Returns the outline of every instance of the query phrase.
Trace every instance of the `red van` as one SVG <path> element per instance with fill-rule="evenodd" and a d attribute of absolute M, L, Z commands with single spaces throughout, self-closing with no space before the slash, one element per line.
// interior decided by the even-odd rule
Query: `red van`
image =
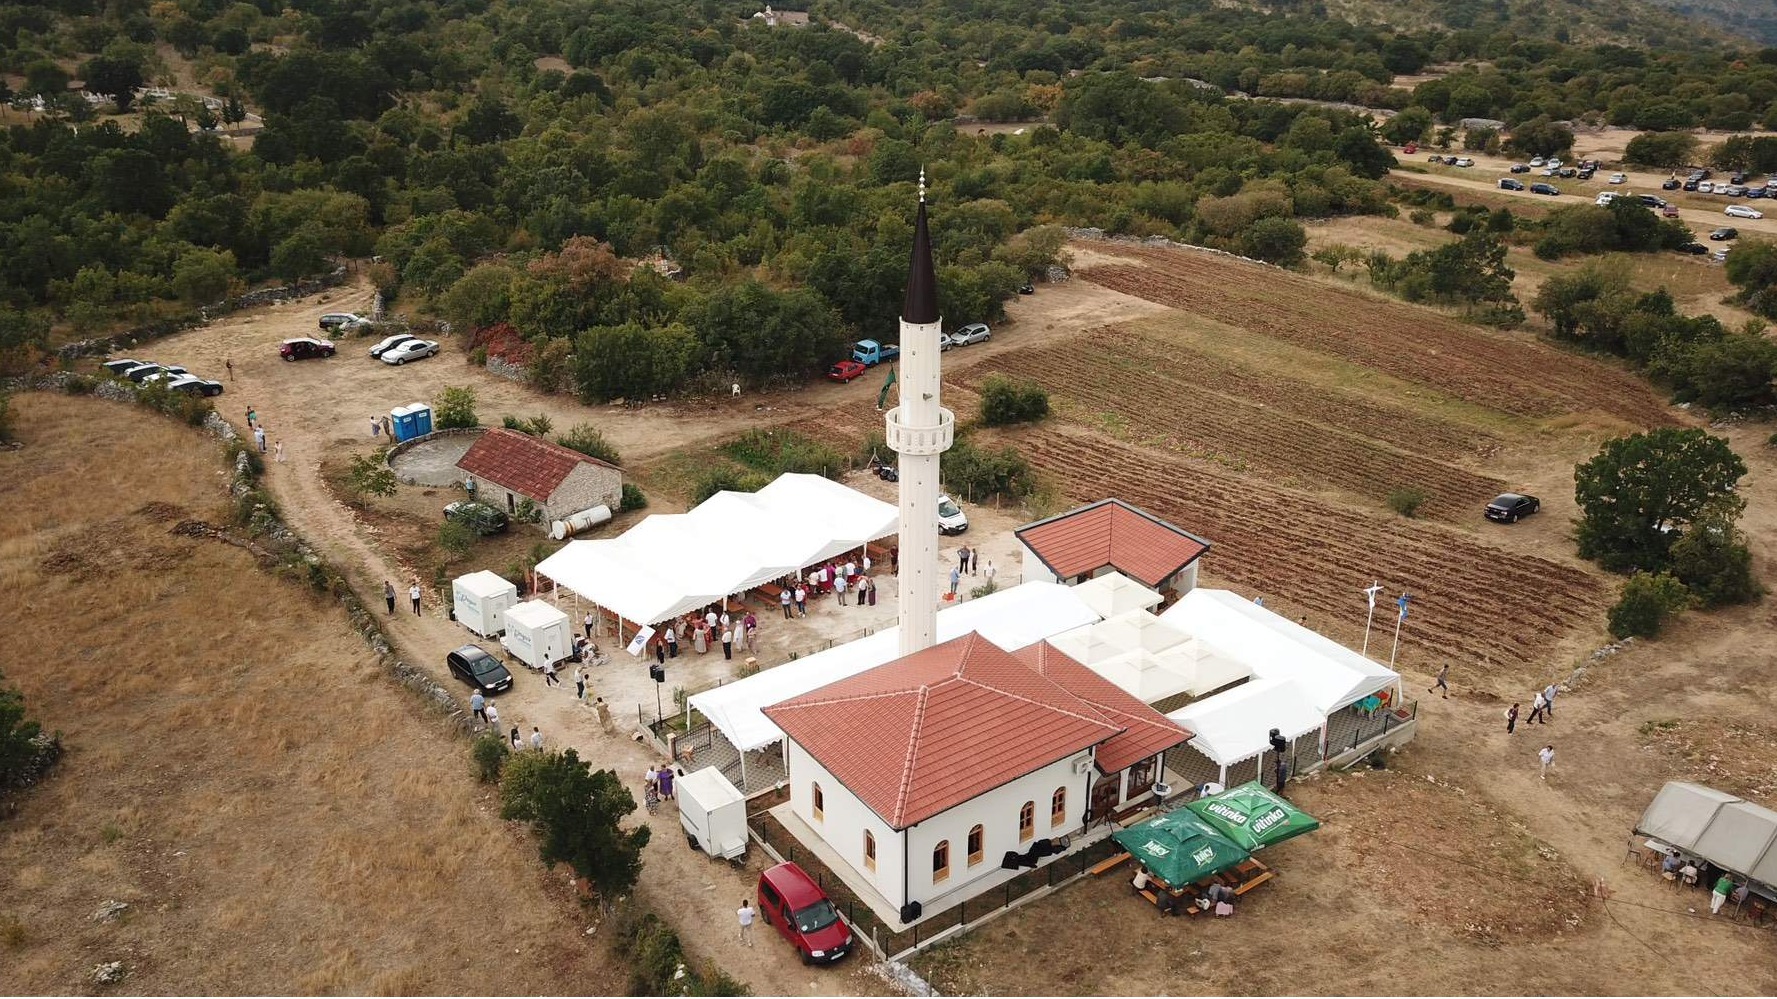
<path fill-rule="evenodd" d="M 757 892 L 759 917 L 766 923 L 775 926 L 797 949 L 805 964 L 835 962 L 852 949 L 853 936 L 837 909 L 817 884 L 796 863 L 783 863 L 761 872 Z"/>

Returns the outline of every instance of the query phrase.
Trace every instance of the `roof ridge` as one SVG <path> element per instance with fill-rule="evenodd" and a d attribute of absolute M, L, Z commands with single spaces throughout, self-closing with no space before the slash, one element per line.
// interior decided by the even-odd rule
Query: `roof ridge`
<path fill-rule="evenodd" d="M 1008 698 L 1037 706 L 1068 716 L 1114 728 L 1116 726 L 1104 718 L 1082 714 L 1063 706 L 1048 703 L 1029 696 L 994 686 L 973 678 L 959 675 L 955 679 Z M 1062 694 L 1082 704 L 1093 707 L 1081 697 L 1042 673 L 1032 669 L 1030 672 L 1048 682 Z M 1029 669 L 1024 663 L 1019 664 Z"/>
<path fill-rule="evenodd" d="M 902 762 L 901 776 L 892 818 L 890 816 L 891 828 L 902 821 L 905 815 L 914 777 L 921 731 L 930 695 L 930 685 L 922 684 L 917 689 L 917 698 Z"/>

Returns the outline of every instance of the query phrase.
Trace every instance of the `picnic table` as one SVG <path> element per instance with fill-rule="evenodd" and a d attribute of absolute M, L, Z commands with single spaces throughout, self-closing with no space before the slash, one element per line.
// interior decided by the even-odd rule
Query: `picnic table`
<path fill-rule="evenodd" d="M 1176 888 L 1168 885 L 1150 873 L 1149 878 L 1150 887 L 1139 891 L 1145 899 L 1160 908 L 1163 914 L 1175 914 L 1181 910 L 1187 915 L 1199 915 L 1202 911 L 1195 902 L 1204 896 L 1211 885 L 1220 884 L 1230 887 L 1238 898 L 1276 876 L 1275 872 L 1260 861 L 1249 859 L 1234 867 L 1188 885 Z M 1166 904 L 1161 901 L 1164 895 Z"/>

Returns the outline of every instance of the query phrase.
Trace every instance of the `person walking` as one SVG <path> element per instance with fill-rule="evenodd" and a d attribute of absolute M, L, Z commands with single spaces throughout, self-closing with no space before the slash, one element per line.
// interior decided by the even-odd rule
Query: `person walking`
<path fill-rule="evenodd" d="M 274 444 L 274 461 L 281 464 L 284 460 L 284 447 L 282 441 L 280 440 Z"/>
<path fill-rule="evenodd" d="M 734 634 L 732 628 L 722 630 L 721 639 L 725 660 L 732 660 L 733 656 L 733 642 Z"/>
<path fill-rule="evenodd" d="M 1545 703 L 1544 714 L 1545 720 L 1552 717 L 1552 711 L 1554 702 L 1558 692 L 1558 685 L 1554 682 L 1552 682 L 1543 689 L 1543 695 Z"/>
<path fill-rule="evenodd" d="M 894 546 L 890 548 L 891 568 L 891 573 L 898 575 L 899 551 L 898 546 Z"/>
<path fill-rule="evenodd" d="M 751 929 L 755 919 L 756 914 L 749 899 L 743 898 L 737 912 L 740 941 L 747 947 L 752 947 Z"/>
<path fill-rule="evenodd" d="M 672 799 L 674 795 L 673 787 L 674 771 L 670 765 L 663 764 L 658 771 L 657 777 L 660 795 L 662 799 Z"/>
<path fill-rule="evenodd" d="M 1531 711 L 1526 720 L 1526 725 L 1540 723 L 1547 724 L 1543 716 L 1546 709 L 1546 701 L 1541 691 L 1534 693 Z"/>
<path fill-rule="evenodd" d="M 225 368 L 230 382 L 236 381 L 232 364 L 232 358 L 228 359 L 225 359 Z"/>
<path fill-rule="evenodd" d="M 585 637 L 589 642 L 592 638 L 592 633 L 595 622 L 594 615 L 589 611 L 584 618 L 583 625 Z"/>
<path fill-rule="evenodd" d="M 997 571 L 991 559 L 989 559 L 984 570 L 984 574 L 988 583 L 992 585 Z"/>
<path fill-rule="evenodd" d="M 595 697 L 594 709 L 601 726 L 604 730 L 608 731 L 612 728 L 609 710 L 609 706 L 603 701 L 602 697 Z"/>
<path fill-rule="evenodd" d="M 487 724 L 489 731 L 497 738 L 499 734 L 500 724 L 499 712 L 492 698 L 485 700 L 484 720 Z"/>
<path fill-rule="evenodd" d="M 1711 915 L 1717 915 L 1730 896 L 1735 890 L 1735 885 L 1731 876 L 1724 872 L 1714 885 L 1710 905 Z"/>
<path fill-rule="evenodd" d="M 556 663 L 552 661 L 546 661 L 543 669 L 545 686 L 561 686 Z"/>
<path fill-rule="evenodd" d="M 959 568 L 953 567 L 950 573 L 949 590 L 949 594 L 953 599 L 957 595 L 961 574 Z"/>
<path fill-rule="evenodd" d="M 370 422 L 371 432 L 373 439 L 378 438 L 381 433 L 382 426 L 378 416 L 374 415 L 369 418 Z"/>
<path fill-rule="evenodd" d="M 1540 778 L 1545 781 L 1548 770 L 1554 765 L 1555 755 L 1555 748 L 1550 744 L 1544 746 L 1538 753 L 1540 764 Z"/>
<path fill-rule="evenodd" d="M 522 739 L 519 727 L 515 725 L 511 728 L 509 738 L 510 748 L 514 751 L 519 750 L 522 746 Z"/>
<path fill-rule="evenodd" d="M 544 740 L 537 726 L 533 726 L 532 733 L 530 737 L 530 745 L 533 750 L 541 752 L 544 745 Z"/>
<path fill-rule="evenodd" d="M 1448 663 L 1442 666 L 1437 675 L 1433 686 L 1428 688 L 1427 692 L 1430 693 L 1438 689 L 1442 689 L 1444 698 L 1447 699 L 1449 691 L 1447 680 L 1450 667 Z"/>
<path fill-rule="evenodd" d="M 800 617 L 806 618 L 807 614 L 807 604 L 806 602 L 807 592 L 805 588 L 802 584 L 798 583 L 794 590 L 794 600 Z"/>
<path fill-rule="evenodd" d="M 838 606 L 846 606 L 847 578 L 842 574 L 835 577 L 834 588 Z"/>
<path fill-rule="evenodd" d="M 470 705 L 472 713 L 472 721 L 486 722 L 486 704 L 484 694 L 477 688 L 470 697 Z"/>
<path fill-rule="evenodd" d="M 392 440 L 394 436 L 390 418 L 385 414 L 381 419 L 381 424 L 384 436 Z M 471 484 L 473 480 L 471 477 Z"/>
<path fill-rule="evenodd" d="M 246 410 L 246 417 L 249 427 L 255 427 L 257 418 L 256 412 L 253 406 L 249 405 Z"/>
<path fill-rule="evenodd" d="M 657 636 L 652 643 L 657 661 L 660 665 L 664 665 L 666 660 L 666 645 L 663 637 Z"/>
<path fill-rule="evenodd" d="M 413 611 L 416 617 L 421 615 L 421 599 L 422 591 L 417 579 L 411 583 L 409 590 L 409 595 Z"/>
<path fill-rule="evenodd" d="M 1506 731 L 1508 735 L 1514 732 L 1516 723 L 1518 719 L 1520 707 L 1518 703 L 1514 703 L 1505 713 L 1506 723 Z"/>
<path fill-rule="evenodd" d="M 383 587 L 385 600 L 389 615 L 394 615 L 396 607 L 396 592 L 391 582 L 386 579 Z"/>
<path fill-rule="evenodd" d="M 265 430 L 262 425 L 254 427 L 254 438 L 258 451 L 262 454 L 267 453 L 266 434 Z"/>
<path fill-rule="evenodd" d="M 679 651 L 677 633 L 674 627 L 669 624 L 665 632 L 665 640 L 668 658 L 677 658 Z"/>
<path fill-rule="evenodd" d="M 787 620 L 792 619 L 792 612 L 793 592 L 791 588 L 787 587 L 780 590 L 779 596 L 783 617 Z"/>
<path fill-rule="evenodd" d="M 979 552 L 978 547 L 971 547 L 969 550 L 969 571 L 972 576 L 979 574 Z"/>
<path fill-rule="evenodd" d="M 583 701 L 585 696 L 587 679 L 584 668 L 578 666 L 574 673 L 574 678 L 576 685 L 576 699 Z"/>

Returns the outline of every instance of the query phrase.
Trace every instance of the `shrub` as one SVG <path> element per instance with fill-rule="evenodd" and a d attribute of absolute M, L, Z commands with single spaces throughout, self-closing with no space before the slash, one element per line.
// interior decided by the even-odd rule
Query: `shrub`
<path fill-rule="evenodd" d="M 621 497 L 618 512 L 637 510 L 647 508 L 648 500 L 640 488 L 633 483 L 625 482 L 622 485 Z"/>
<path fill-rule="evenodd" d="M 642 853 L 651 832 L 646 826 L 628 831 L 620 827 L 621 820 L 636 809 L 635 800 L 621 779 L 609 769 L 594 771 L 572 748 L 560 753 L 528 752 L 507 762 L 501 780 L 501 818 L 529 822 L 538 835 L 541 856 L 545 863 L 565 862 L 608 900 L 631 891 L 642 866 Z"/>
<path fill-rule="evenodd" d="M 454 558 L 460 559 L 470 551 L 479 538 L 477 530 L 469 524 L 457 519 L 447 519 L 440 526 L 438 533 L 438 540 L 441 547 Z"/>
<path fill-rule="evenodd" d="M 483 783 L 496 783 L 499 779 L 510 751 L 507 740 L 495 732 L 490 731 L 482 734 L 473 741 L 471 753 L 478 778 Z"/>
<path fill-rule="evenodd" d="M 0 441 L 9 441 L 14 439 L 14 427 L 10 395 L 0 392 Z"/>
<path fill-rule="evenodd" d="M 965 438 L 958 438 L 945 457 L 940 469 L 944 484 L 948 490 L 970 502 L 980 502 L 996 498 L 1017 502 L 1032 494 L 1036 488 L 1035 476 L 1028 463 L 1016 449 L 1009 446 L 997 448 L 978 448 Z"/>
<path fill-rule="evenodd" d="M 371 454 L 354 456 L 347 471 L 345 485 L 354 500 L 362 503 L 370 496 L 388 497 L 396 494 L 398 482 L 394 473 L 388 466 L 381 452 Z"/>
<path fill-rule="evenodd" d="M 651 912 L 636 913 L 627 912 L 615 923 L 616 940 L 630 962 L 630 991 L 632 995 L 661 996 L 684 995 L 743 996 L 751 994 L 745 985 L 733 979 L 719 968 L 700 966 L 685 954 L 682 943 L 670 925 Z"/>
<path fill-rule="evenodd" d="M 1729 524 L 1711 521 L 1695 523 L 1670 549 L 1672 572 L 1691 592 L 1703 608 L 1713 608 L 1731 604 L 1753 602 L 1762 595 L 1763 589 L 1753 574 L 1750 553 L 1743 536 Z"/>
<path fill-rule="evenodd" d="M 772 479 L 766 475 L 725 465 L 707 472 L 699 478 L 694 488 L 692 500 L 694 505 L 701 503 L 720 491 L 755 492 L 769 484 Z"/>
<path fill-rule="evenodd" d="M 1046 391 L 1036 383 L 1026 380 L 1016 380 L 1000 374 L 988 375 L 982 386 L 980 402 L 980 417 L 987 426 L 1000 426 L 1041 420 L 1050 413 L 1050 405 Z"/>
<path fill-rule="evenodd" d="M 561 437 L 556 438 L 557 444 L 615 466 L 621 467 L 621 457 L 616 447 L 610 443 L 598 429 L 588 424 L 581 423 L 576 425 Z"/>
<path fill-rule="evenodd" d="M 1427 501 L 1428 497 L 1425 491 L 1416 487 L 1403 487 L 1391 491 L 1387 498 L 1389 506 L 1396 512 L 1405 517 L 1411 518 L 1415 516 L 1419 508 Z"/>
<path fill-rule="evenodd" d="M 97 385 L 97 381 L 94 377 L 82 374 L 74 374 L 69 377 L 64 384 L 68 395 L 87 395 L 92 393 Z"/>
<path fill-rule="evenodd" d="M 526 497 L 518 503 L 513 515 L 513 519 L 525 523 L 539 524 L 542 519 L 542 507 L 530 498 Z"/>
<path fill-rule="evenodd" d="M 1625 582 L 1620 599 L 1609 611 L 1608 620 L 1610 633 L 1617 639 L 1632 637 L 1656 637 L 1669 619 L 1686 608 L 1693 599 L 1681 580 L 1667 572 L 1656 573 L 1638 573 Z"/>
<path fill-rule="evenodd" d="M 1423 226 L 1429 226 L 1435 223 L 1435 214 L 1430 210 L 1421 208 L 1412 210 L 1409 214 L 1409 218 L 1412 223 Z"/>
<path fill-rule="evenodd" d="M 446 387 L 433 402 L 434 422 L 437 429 L 472 428 L 480 424 L 475 410 L 476 398 L 474 390 L 468 387 Z"/>
<path fill-rule="evenodd" d="M 845 455 L 829 445 L 811 439 L 794 431 L 780 429 L 768 430 L 752 429 L 722 446 L 721 450 L 736 461 L 771 478 L 787 472 L 814 474 L 835 478 L 845 470 L 847 463 Z"/>
<path fill-rule="evenodd" d="M 35 743 L 41 731 L 38 723 L 27 718 L 24 698 L 16 689 L 4 683 L 0 674 L 0 790 L 22 781 L 41 751 Z"/>

